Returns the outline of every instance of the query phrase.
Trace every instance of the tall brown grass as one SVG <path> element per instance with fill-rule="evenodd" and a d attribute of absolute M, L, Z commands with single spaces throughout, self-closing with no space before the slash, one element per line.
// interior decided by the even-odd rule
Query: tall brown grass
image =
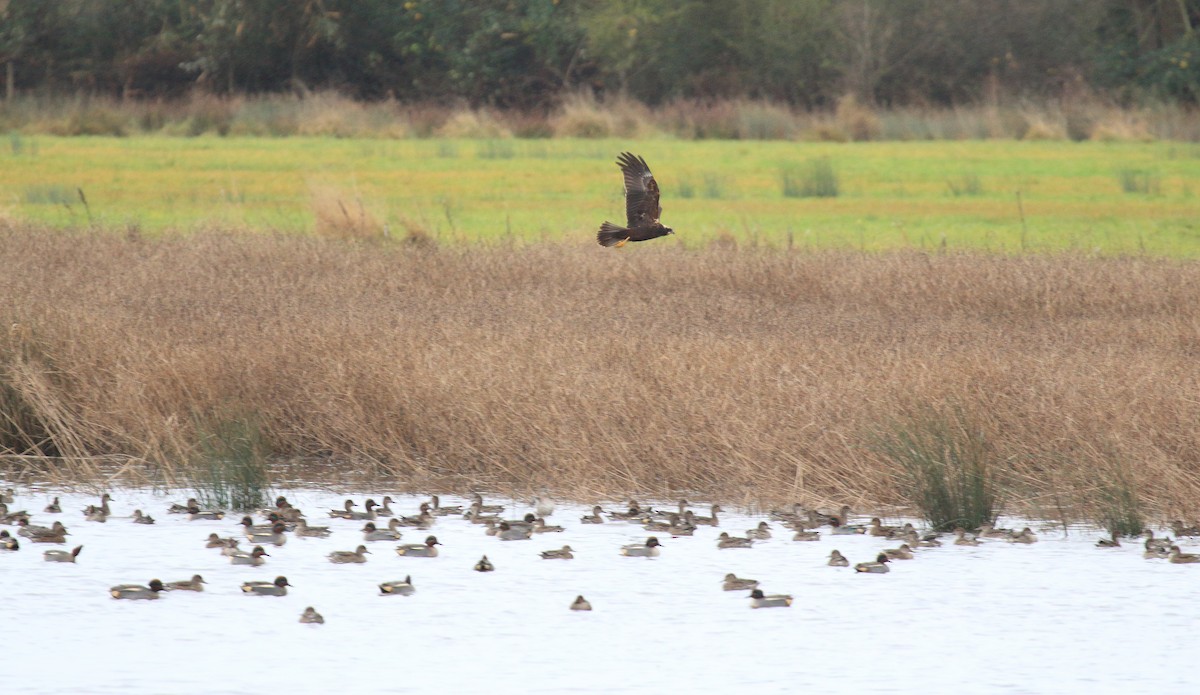
<path fill-rule="evenodd" d="M 493 139 L 515 137 L 647 138 L 850 141 L 855 140 L 947 140 L 994 139 L 1135 141 L 1156 140 L 1200 141 L 1200 110 L 1171 103 L 1125 108 L 1094 98 L 978 104 L 952 107 L 878 109 L 847 96 L 830 109 L 799 110 L 785 104 L 745 99 L 717 101 L 680 100 L 652 107 L 619 95 L 602 101 L 588 94 L 566 95 L 554 109 L 530 111 L 512 111 L 390 101 L 362 102 L 334 93 L 221 97 L 199 92 L 170 102 L 83 96 L 39 96 L 0 101 L 0 131 L 62 135 L 105 135 L 162 134 L 176 136 L 311 136 L 388 138 L 441 137 Z"/>
<path fill-rule="evenodd" d="M 222 423 L 246 414 L 271 456 L 311 461 L 323 480 L 354 472 L 389 477 L 412 489 L 450 478 L 502 490 L 547 488 L 575 498 L 696 493 L 753 506 L 795 500 L 873 506 L 905 503 L 898 466 L 873 444 L 903 422 L 949 414 L 987 439 L 990 472 L 1003 485 L 1004 511 L 1084 518 L 1118 458 L 1124 485 L 1135 486 L 1144 511 L 1193 515 L 1200 499 L 1200 369 L 1200 264 L 1164 260 L 1036 256 L 818 253 L 720 247 L 689 251 L 664 241 L 610 251 L 582 241 L 578 245 L 447 246 L 215 232 L 148 240 L 99 232 L 63 232 L 0 222 L 0 443 L 12 454 L 54 454 L 61 475 L 86 476 L 91 469 L 69 463 L 114 454 L 149 463 L 164 480 L 181 479 L 203 435 L 199 423 Z"/>

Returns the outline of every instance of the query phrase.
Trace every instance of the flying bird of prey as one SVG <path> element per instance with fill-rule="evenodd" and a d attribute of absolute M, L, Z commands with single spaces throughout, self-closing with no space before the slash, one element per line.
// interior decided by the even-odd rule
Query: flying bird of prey
<path fill-rule="evenodd" d="M 622 227 L 607 221 L 602 224 L 597 235 L 598 242 L 605 247 L 620 247 L 631 241 L 642 241 L 675 233 L 672 229 L 661 224 L 659 220 L 662 210 L 659 204 L 660 196 L 659 187 L 644 159 L 625 151 L 618 158 L 617 163 L 623 172 L 627 219 L 627 227 Z"/>

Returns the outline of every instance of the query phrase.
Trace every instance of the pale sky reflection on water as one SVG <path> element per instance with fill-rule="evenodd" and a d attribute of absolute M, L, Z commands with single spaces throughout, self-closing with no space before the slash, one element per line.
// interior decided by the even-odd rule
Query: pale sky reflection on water
<path fill-rule="evenodd" d="M 1144 560 L 1137 541 L 1112 551 L 1093 548 L 1098 531 L 1033 526 L 1041 541 L 1029 547 L 994 541 L 977 548 L 947 546 L 919 551 L 916 560 L 895 562 L 889 575 L 867 576 L 824 565 L 833 547 L 856 563 L 897 542 L 863 536 L 823 536 L 819 543 L 793 542 L 789 531 L 772 522 L 775 538 L 747 550 L 718 550 L 714 539 L 723 530 L 742 535 L 762 518 L 726 512 L 719 528 L 701 527 L 691 539 L 658 535 L 665 547 L 656 560 L 619 557 L 620 545 L 644 541 L 648 533 L 629 523 L 579 524 L 592 505 L 560 505 L 551 520 L 568 530 L 505 543 L 457 517 L 441 518 L 431 531 L 406 530 L 402 543 L 421 542 L 429 532 L 440 538 L 440 558 L 400 558 L 391 542 L 371 542 L 365 565 L 331 565 L 326 553 L 357 547 L 363 523 L 328 518 L 346 497 L 380 499 L 387 491 L 346 495 L 314 490 L 283 491 L 312 523 L 335 529 L 330 539 L 290 539 L 260 567 L 234 566 L 203 543 L 210 532 L 240 537 L 237 514 L 219 522 L 192 521 L 164 510 L 188 495 L 117 489 L 108 524 L 85 523 L 79 510 L 96 499 L 61 492 L 64 515 L 40 513 L 55 491 L 18 489 L 17 508 L 34 512 L 34 524 L 63 520 L 72 534 L 63 548 L 85 545 L 76 565 L 42 562 L 45 544 L 24 543 L 16 553 L 0 553 L 5 639 L 0 676 L 7 693 L 195 693 L 460 692 L 515 693 L 740 693 L 851 692 L 902 693 L 1195 693 L 1200 685 L 1200 668 L 1188 661 L 1198 644 L 1200 566 Z M 174 592 L 156 601 L 116 601 L 105 591 L 113 584 L 188 579 L 197 572 L 209 582 L 204 593 Z M 761 580 L 764 590 L 795 595 L 792 608 L 750 610 L 746 592 L 722 592 L 720 583 L 727 571 Z M 240 583 L 281 575 L 295 585 L 286 598 L 243 596 Z M 380 596 L 377 584 L 411 575 L 417 590 L 413 596 Z M 572 561 L 542 561 L 537 552 L 568 544 L 576 551 Z M 324 626 L 300 625 L 298 615 L 310 604 L 325 616 Z M 422 498 L 394 495 L 396 511 L 413 514 Z M 484 575 L 470 569 L 485 552 L 498 570 Z M 567 610 L 579 593 L 596 607 L 590 614 Z M 157 518 L 154 527 L 131 524 L 135 507 Z M 504 513 L 513 519 L 531 510 L 524 499 Z"/>

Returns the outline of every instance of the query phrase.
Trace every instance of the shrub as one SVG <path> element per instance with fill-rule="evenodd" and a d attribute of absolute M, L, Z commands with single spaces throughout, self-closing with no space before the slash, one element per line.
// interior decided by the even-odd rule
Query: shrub
<path fill-rule="evenodd" d="M 836 197 L 839 193 L 838 177 L 828 157 L 823 157 L 811 160 L 802 166 L 785 167 L 781 172 L 781 179 L 784 197 Z"/>
<path fill-rule="evenodd" d="M 266 447 L 259 427 L 254 418 L 249 416 L 225 416 L 197 424 L 198 440 L 196 457 L 188 469 L 195 497 L 203 507 L 244 511 L 263 506 L 270 494 L 268 473 L 265 466 Z"/>
<path fill-rule="evenodd" d="M 995 519 L 999 504 L 999 491 L 994 472 L 994 453 L 982 430 L 970 422 L 963 412 L 956 410 L 949 415 L 930 409 L 925 412 L 893 423 L 888 430 L 875 436 L 875 449 L 894 465 L 900 491 L 935 529 L 949 529 L 959 526 L 973 528 Z"/>

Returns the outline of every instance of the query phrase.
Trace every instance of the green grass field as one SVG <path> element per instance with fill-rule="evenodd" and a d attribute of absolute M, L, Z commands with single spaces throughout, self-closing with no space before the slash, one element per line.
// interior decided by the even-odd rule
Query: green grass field
<path fill-rule="evenodd" d="M 219 227 L 313 231 L 320 219 L 336 230 L 338 219 L 398 236 L 417 229 L 442 241 L 591 238 L 602 219 L 622 220 L 623 210 L 616 154 L 627 149 L 644 155 L 663 189 L 664 222 L 678 230 L 671 243 L 697 245 L 731 237 L 740 243 L 821 248 L 972 248 L 1006 252 L 1072 250 L 1088 253 L 1200 257 L 1200 145 L 1177 143 L 1088 143 L 1007 141 L 848 143 L 642 140 L 414 140 L 291 138 L 48 137 L 12 135 L 0 147 L 0 216 L 61 226 L 137 227 L 144 232 Z M 799 190 L 813 163 L 826 157 L 836 178 L 836 197 L 785 196 L 785 172 Z"/>

